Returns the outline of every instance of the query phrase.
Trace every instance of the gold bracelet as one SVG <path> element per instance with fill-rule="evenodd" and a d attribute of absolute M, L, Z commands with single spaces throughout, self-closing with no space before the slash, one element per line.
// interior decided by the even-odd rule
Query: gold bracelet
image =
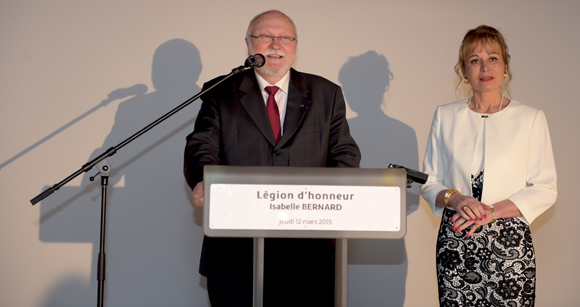
<path fill-rule="evenodd" d="M 491 206 L 490 209 L 490 211 L 492 215 L 492 220 L 491 224 L 492 223 L 496 222 L 497 218 L 496 220 L 496 215 L 494 206 Z"/>
<path fill-rule="evenodd" d="M 449 197 L 454 193 L 459 192 L 458 190 L 454 189 L 450 189 L 445 193 L 444 198 L 444 202 L 447 207 L 451 207 L 450 203 L 449 202 Z"/>

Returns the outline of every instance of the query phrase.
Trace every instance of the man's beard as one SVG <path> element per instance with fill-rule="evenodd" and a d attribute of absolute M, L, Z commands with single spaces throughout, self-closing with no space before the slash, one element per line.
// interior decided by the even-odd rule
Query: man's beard
<path fill-rule="evenodd" d="M 288 62 L 283 66 L 279 68 L 275 69 L 267 65 L 268 55 L 277 54 L 282 56 L 286 59 L 286 54 L 282 52 L 274 50 L 268 50 L 263 54 L 267 62 L 262 67 L 258 67 L 254 68 L 259 74 L 266 76 L 277 77 L 285 75 L 289 70 L 293 63 L 292 62 Z M 250 48 L 249 51 L 250 54 L 254 54 L 253 49 L 254 48 Z"/>
<path fill-rule="evenodd" d="M 261 67 L 256 67 L 255 70 L 262 75 L 275 77 L 282 76 L 287 73 L 291 66 L 292 65 L 286 65 L 277 69 L 275 69 L 266 65 L 265 65 Z"/>

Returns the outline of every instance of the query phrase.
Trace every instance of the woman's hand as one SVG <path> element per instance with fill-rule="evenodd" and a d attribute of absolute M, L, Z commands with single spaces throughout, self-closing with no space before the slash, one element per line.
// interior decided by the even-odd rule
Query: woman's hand
<path fill-rule="evenodd" d="M 453 217 L 451 221 L 454 221 L 461 217 L 462 218 L 467 221 L 472 221 L 474 222 L 483 220 L 483 218 L 487 217 L 483 204 L 473 197 L 462 195 L 459 193 L 453 193 L 449 198 L 449 203 L 454 209 L 457 213 Z"/>
<path fill-rule="evenodd" d="M 453 193 L 449 198 L 449 204 L 455 209 L 456 213 L 449 221 L 454 222 L 452 229 L 460 232 L 471 226 L 471 228 L 466 237 L 470 237 L 477 229 L 481 225 L 483 225 L 483 221 L 489 217 L 489 206 L 482 203 L 473 197 L 462 195 L 459 193 Z"/>
<path fill-rule="evenodd" d="M 491 207 L 480 202 L 480 205 L 483 210 L 483 216 L 481 219 L 475 220 L 471 218 L 469 220 L 463 217 L 460 213 L 456 213 L 451 219 L 450 222 L 455 222 L 452 227 L 453 230 L 460 232 L 467 228 L 471 227 L 469 231 L 466 236 L 471 237 L 478 227 L 491 223 L 493 220 L 492 215 L 490 211 Z"/>

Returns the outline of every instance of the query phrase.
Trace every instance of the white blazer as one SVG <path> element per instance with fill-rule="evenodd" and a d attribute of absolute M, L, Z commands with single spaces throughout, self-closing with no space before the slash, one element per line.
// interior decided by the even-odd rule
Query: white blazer
<path fill-rule="evenodd" d="M 544 112 L 514 100 L 504 109 L 493 114 L 483 114 L 474 112 L 468 107 L 467 99 L 440 106 L 435 110 L 424 159 L 423 171 L 429 175 L 428 181 L 420 188 L 421 194 L 437 217 L 444 209 L 435 205 L 436 197 L 440 191 L 453 188 L 459 190 L 462 194 L 471 196 L 471 168 L 482 119 L 486 121 L 484 136 L 485 145 L 484 149 L 485 165 L 482 203 L 492 205 L 505 199 L 511 200 L 524 215 L 519 219 L 529 224 L 556 202 L 557 194 L 557 178 L 550 137 L 547 123 Z"/>

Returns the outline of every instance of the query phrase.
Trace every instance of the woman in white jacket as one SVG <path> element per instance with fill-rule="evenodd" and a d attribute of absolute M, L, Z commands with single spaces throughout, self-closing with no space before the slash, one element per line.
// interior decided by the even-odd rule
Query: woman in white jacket
<path fill-rule="evenodd" d="M 555 203 L 557 195 L 555 166 L 547 123 L 544 112 L 505 97 L 501 87 L 511 79 L 508 48 L 501 33 L 492 27 L 482 25 L 467 32 L 461 46 L 455 71 L 465 83 L 471 85 L 473 94 L 471 98 L 438 107 L 434 115 L 424 159 L 424 172 L 429 175 L 428 182 L 421 187 L 421 194 L 436 215 L 443 213 L 436 248 L 437 268 L 440 305 L 448 306 L 533 306 L 535 299 L 535 254 L 529 228 L 532 221 Z"/>

